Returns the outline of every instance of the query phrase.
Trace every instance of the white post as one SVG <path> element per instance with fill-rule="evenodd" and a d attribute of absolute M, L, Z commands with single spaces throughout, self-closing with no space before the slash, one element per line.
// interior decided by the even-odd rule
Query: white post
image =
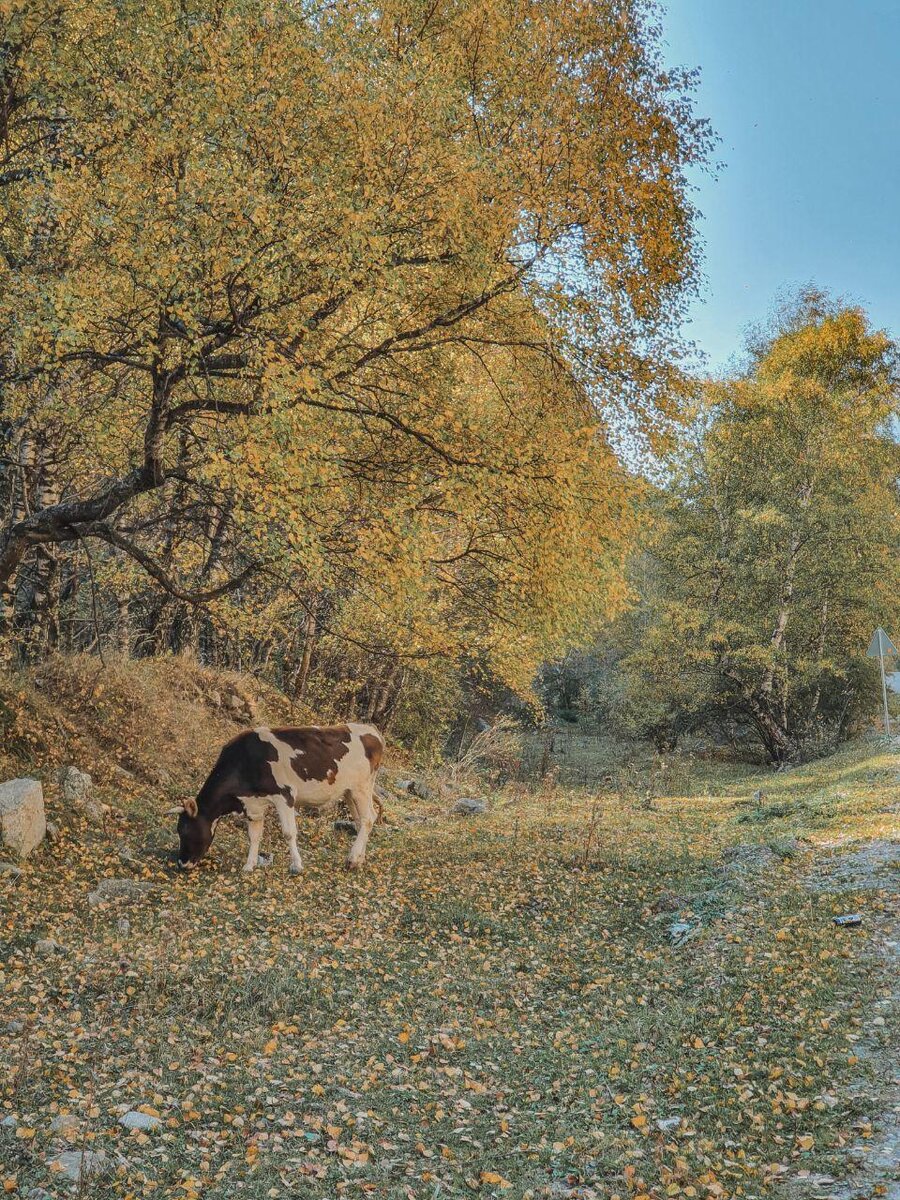
<path fill-rule="evenodd" d="M 879 656 L 883 697 L 885 731 L 888 736 L 891 733 L 885 670 L 884 661 L 884 654 Z"/>

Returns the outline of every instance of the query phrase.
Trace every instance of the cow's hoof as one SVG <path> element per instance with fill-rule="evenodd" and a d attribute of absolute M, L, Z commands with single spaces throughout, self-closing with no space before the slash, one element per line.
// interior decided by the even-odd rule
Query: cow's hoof
<path fill-rule="evenodd" d="M 289 873 L 294 876 L 300 875 L 302 872 L 302 866 L 298 864 L 291 864 L 289 867 Z"/>
<path fill-rule="evenodd" d="M 251 865 L 245 864 L 242 868 L 242 872 L 245 874 L 249 874 L 253 872 L 255 868 Z"/>
<path fill-rule="evenodd" d="M 363 866 L 363 860 L 358 860 L 348 859 L 346 863 L 346 871 L 351 872 L 357 871 Z"/>

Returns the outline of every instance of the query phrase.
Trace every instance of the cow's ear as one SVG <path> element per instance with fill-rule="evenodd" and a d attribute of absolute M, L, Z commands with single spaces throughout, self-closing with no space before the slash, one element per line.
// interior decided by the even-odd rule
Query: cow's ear
<path fill-rule="evenodd" d="M 184 801 L 183 807 L 185 812 L 192 818 L 196 818 L 198 814 L 198 807 L 196 799 L 191 798 Z"/>
<path fill-rule="evenodd" d="M 166 809 L 164 815 L 180 815 L 184 810 L 183 805 L 177 805 Z"/>

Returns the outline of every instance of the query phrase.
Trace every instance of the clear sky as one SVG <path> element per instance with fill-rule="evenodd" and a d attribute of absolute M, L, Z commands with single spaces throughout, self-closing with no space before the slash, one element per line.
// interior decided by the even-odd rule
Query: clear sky
<path fill-rule="evenodd" d="M 705 281 L 702 300 L 694 306 L 688 333 L 708 355 L 710 367 L 722 367 L 740 346 L 743 328 L 766 317 L 779 293 L 811 282 L 866 308 L 875 324 L 900 337 L 900 0 L 665 0 L 668 60 L 702 69 L 697 109 L 711 120 L 721 139 L 715 157 L 724 164 L 715 179 L 698 176 L 696 201 L 703 214 L 700 228 L 705 244 Z"/>

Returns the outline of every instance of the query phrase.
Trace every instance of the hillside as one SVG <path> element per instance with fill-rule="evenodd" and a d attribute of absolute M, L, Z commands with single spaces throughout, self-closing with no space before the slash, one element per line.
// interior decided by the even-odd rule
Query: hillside
<path fill-rule="evenodd" d="M 395 788 L 396 764 L 385 773 L 387 825 L 376 828 L 366 869 L 358 878 L 341 871 L 345 837 L 324 820 L 303 825 L 304 874 L 291 879 L 280 837 L 266 830 L 273 866 L 243 877 L 244 833 L 224 822 L 208 860 L 190 876 L 173 872 L 174 820 L 162 811 L 196 787 L 218 744 L 250 719 L 292 719 L 285 699 L 238 675 L 220 676 L 179 660 L 108 666 L 87 659 L 56 663 L 2 684 L 3 775 L 38 774 L 60 836 L 0 880 L 3 932 L 0 1028 L 4 1063 L 0 1152 L 5 1190 L 15 1196 L 270 1198 L 344 1196 L 726 1197 L 786 1189 L 803 1196 L 896 1195 L 888 1099 L 896 981 L 898 764 L 896 747 L 872 738 L 809 767 L 767 776 L 708 763 L 689 765 L 649 802 L 620 790 L 510 786 L 492 794 L 489 814 L 466 820 L 448 814 L 448 798 L 422 801 Z M 108 812 L 100 825 L 61 805 L 53 773 L 66 762 L 91 772 Z M 97 1167 L 81 1188 L 52 1164 Z M 130 880 L 147 888 L 123 887 L 89 898 L 103 879 Z M 833 916 L 858 911 L 862 925 L 838 929 Z"/>

